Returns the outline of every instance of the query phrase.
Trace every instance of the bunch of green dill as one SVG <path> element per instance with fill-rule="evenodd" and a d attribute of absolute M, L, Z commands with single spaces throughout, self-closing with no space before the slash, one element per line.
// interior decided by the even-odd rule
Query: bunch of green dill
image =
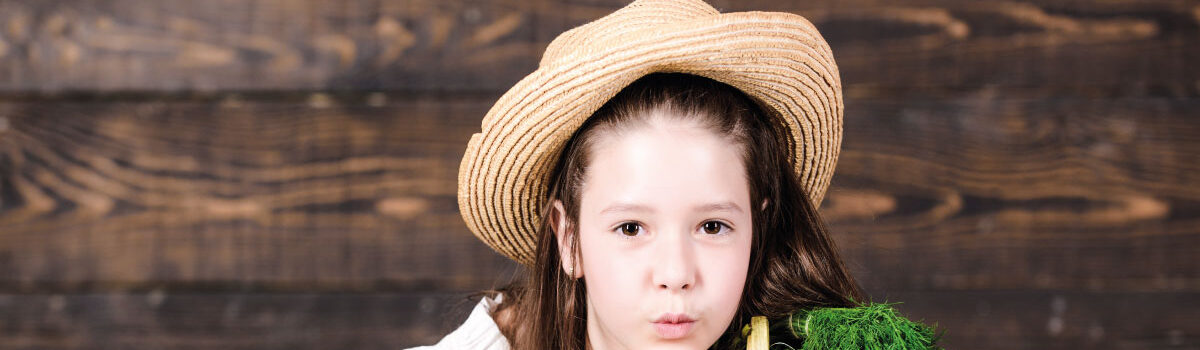
<path fill-rule="evenodd" d="M 769 349 L 774 350 L 786 349 L 790 350 L 801 349 L 805 350 L 830 349 L 853 350 L 863 349 L 872 350 L 911 350 L 940 349 L 936 344 L 940 336 L 933 328 L 922 323 L 910 320 L 902 316 L 892 307 L 895 303 L 869 303 L 859 307 L 839 307 L 817 308 L 796 311 L 788 317 L 770 321 L 769 330 Z M 742 330 L 742 336 L 724 348 L 735 349 L 745 349 L 747 338 L 751 330 L 748 324 Z"/>

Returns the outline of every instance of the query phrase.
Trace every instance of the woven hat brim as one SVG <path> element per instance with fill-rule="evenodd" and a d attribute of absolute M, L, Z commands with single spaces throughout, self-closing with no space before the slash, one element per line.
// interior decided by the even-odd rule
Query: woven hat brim
<path fill-rule="evenodd" d="M 731 85 L 755 99 L 786 124 L 790 132 L 795 169 L 813 204 L 819 205 L 832 176 L 841 142 L 842 102 L 840 78 L 830 48 L 810 22 L 795 14 L 772 12 L 736 12 L 665 24 L 608 38 L 572 53 L 573 57 L 551 61 L 517 83 L 499 99 L 483 120 L 482 132 L 472 135 L 460 167 L 458 199 L 464 221 L 475 235 L 498 252 L 524 265 L 532 265 L 541 208 L 545 205 L 548 176 L 569 137 L 595 111 L 629 83 L 648 74 L 658 72 L 688 73 L 706 77 Z"/>

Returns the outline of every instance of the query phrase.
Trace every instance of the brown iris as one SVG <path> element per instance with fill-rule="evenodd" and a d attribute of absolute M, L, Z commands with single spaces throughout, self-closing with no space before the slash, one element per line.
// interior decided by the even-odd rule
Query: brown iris
<path fill-rule="evenodd" d="M 625 223 L 620 226 L 621 233 L 626 236 L 636 236 L 640 232 L 640 228 L 638 224 L 634 223 Z"/>
<path fill-rule="evenodd" d="M 705 233 L 710 234 L 717 234 L 721 232 L 722 224 L 718 222 L 712 221 L 708 221 L 701 226 Z"/>

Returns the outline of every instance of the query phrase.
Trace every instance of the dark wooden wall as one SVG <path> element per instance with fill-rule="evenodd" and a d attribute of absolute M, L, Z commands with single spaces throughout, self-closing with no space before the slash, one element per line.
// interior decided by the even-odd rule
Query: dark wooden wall
<path fill-rule="evenodd" d="M 0 1 L 0 349 L 328 349 L 388 349 L 434 342 L 460 322 L 473 303 L 466 294 L 507 282 L 516 267 L 472 238 L 457 214 L 454 177 L 466 142 L 491 104 L 510 85 L 533 70 L 544 47 L 556 34 L 619 8 L 623 1 L 494 0 Z M 845 142 L 834 183 L 822 208 L 853 271 L 877 301 L 902 301 L 901 310 L 946 330 L 945 346 L 957 349 L 1200 349 L 1200 54 L 1200 2 L 1183 0 L 1031 1 L 714 0 L 720 10 L 785 10 L 810 17 L 832 44 L 845 84 Z"/>

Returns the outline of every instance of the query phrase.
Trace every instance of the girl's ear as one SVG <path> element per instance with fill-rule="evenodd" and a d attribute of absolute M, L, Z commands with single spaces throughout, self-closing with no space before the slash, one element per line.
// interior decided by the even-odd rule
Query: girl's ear
<path fill-rule="evenodd" d="M 554 224 L 554 230 L 561 260 L 561 265 L 565 273 L 573 279 L 582 278 L 582 269 L 573 252 L 572 247 L 572 240 L 576 238 L 578 234 L 572 235 L 568 234 L 570 228 L 566 213 L 561 201 L 556 199 L 554 202 L 554 208 L 551 219 Z"/>

